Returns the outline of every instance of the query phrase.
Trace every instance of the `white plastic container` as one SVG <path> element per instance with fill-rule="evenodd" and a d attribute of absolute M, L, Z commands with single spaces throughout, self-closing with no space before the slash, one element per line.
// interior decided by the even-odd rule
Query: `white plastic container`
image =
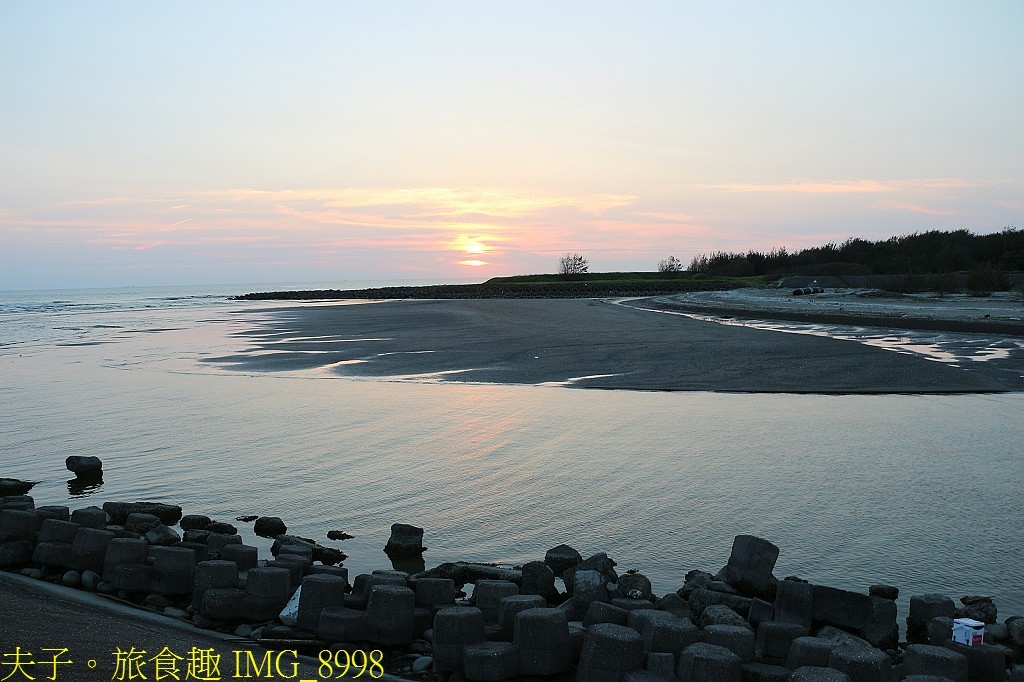
<path fill-rule="evenodd" d="M 985 627 L 984 623 L 973 619 L 965 618 L 960 618 L 953 621 L 952 637 L 953 641 L 970 646 L 977 646 L 982 644 L 984 640 Z"/>

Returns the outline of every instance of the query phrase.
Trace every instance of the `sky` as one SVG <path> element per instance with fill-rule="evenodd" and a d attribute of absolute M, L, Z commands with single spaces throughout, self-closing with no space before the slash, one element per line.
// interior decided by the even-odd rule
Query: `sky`
<path fill-rule="evenodd" d="M 699 253 L 801 248 L 854 237 L 876 239 L 934 229 L 993 233 L 1009 225 L 1024 227 L 1024 3 L 1019 0 L 802 2 L 416 0 L 307 2 L 1 0 L 0 5 L 0 290 L 105 286 L 460 278 L 552 272 L 567 251 L 584 254 L 592 271 L 650 270 L 671 254 L 685 263 Z"/>

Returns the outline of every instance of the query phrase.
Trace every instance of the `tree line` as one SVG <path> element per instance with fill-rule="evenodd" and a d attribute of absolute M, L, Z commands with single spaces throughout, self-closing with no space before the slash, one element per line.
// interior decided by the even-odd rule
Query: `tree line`
<path fill-rule="evenodd" d="M 743 253 L 719 251 L 694 257 L 687 270 L 695 272 L 731 277 L 801 275 L 894 275 L 939 274 L 985 270 L 1008 272 L 1024 272 L 1024 230 L 1009 226 L 994 234 L 977 235 L 966 229 L 950 231 L 930 231 L 874 241 L 851 237 L 840 244 L 833 242 L 792 252 L 781 246 L 766 253 L 751 250 Z"/>

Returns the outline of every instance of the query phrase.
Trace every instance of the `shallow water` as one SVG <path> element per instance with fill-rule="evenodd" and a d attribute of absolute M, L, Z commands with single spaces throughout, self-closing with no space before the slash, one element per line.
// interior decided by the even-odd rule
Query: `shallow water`
<path fill-rule="evenodd" d="M 880 581 L 901 587 L 901 607 L 913 593 L 995 594 L 1001 617 L 1024 612 L 1024 513 L 1019 502 L 1024 473 L 1024 394 L 941 396 L 834 396 L 593 391 L 544 386 L 514 386 L 345 379 L 322 372 L 287 375 L 237 372 L 198 361 L 243 349 L 235 336 L 263 315 L 260 305 L 204 298 L 190 304 L 119 311 L 112 331 L 110 310 L 80 311 L 71 321 L 38 315 L 35 324 L 76 328 L 73 339 L 36 333 L 36 341 L 0 346 L 0 475 L 41 481 L 33 492 L 38 503 L 78 506 L 120 498 L 168 501 L 226 521 L 242 514 L 280 515 L 293 531 L 345 549 L 351 574 L 391 565 L 381 550 L 394 521 L 424 526 L 427 565 L 459 559 L 516 563 L 542 558 L 546 549 L 565 541 L 586 554 L 606 550 L 622 569 L 638 568 L 652 579 L 657 593 L 675 590 L 691 568 L 715 571 L 727 561 L 732 536 L 747 532 L 769 538 L 782 549 L 776 572 L 858 591 Z M 98 455 L 106 462 L 102 488 L 73 498 L 62 461 L 71 454 Z M 329 529 L 349 531 L 356 539 L 334 544 L 324 538 Z M 268 548 L 239 522 L 246 540 Z"/>

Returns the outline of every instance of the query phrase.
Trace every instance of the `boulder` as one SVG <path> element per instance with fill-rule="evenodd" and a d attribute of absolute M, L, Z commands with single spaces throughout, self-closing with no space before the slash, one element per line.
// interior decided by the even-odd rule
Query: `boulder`
<path fill-rule="evenodd" d="M 391 534 L 384 550 L 389 556 L 402 557 L 418 556 L 428 549 L 422 545 L 423 533 L 423 528 L 401 523 L 391 525 Z"/>
<path fill-rule="evenodd" d="M 37 483 L 11 478 L 0 478 L 0 497 L 26 495 Z"/>
<path fill-rule="evenodd" d="M 698 589 L 709 590 L 711 584 L 714 580 L 714 576 L 710 573 L 693 569 L 684 576 L 684 584 L 676 593 L 681 597 L 688 600 L 693 592 Z"/>
<path fill-rule="evenodd" d="M 278 536 L 287 533 L 287 526 L 279 517 L 269 516 L 261 516 L 256 519 L 253 530 L 256 535 L 267 538 L 274 538 Z"/>
<path fill-rule="evenodd" d="M 101 508 L 109 515 L 111 524 L 118 525 L 124 525 L 129 515 L 133 513 L 145 513 L 155 515 L 164 525 L 171 526 L 177 524 L 182 517 L 182 510 L 180 506 L 153 502 L 105 502 Z"/>
<path fill-rule="evenodd" d="M 92 456 L 70 456 L 66 458 L 66 468 L 78 477 L 87 477 L 94 478 L 102 475 L 102 462 L 98 457 Z"/>
<path fill-rule="evenodd" d="M 554 584 L 555 574 L 548 565 L 540 561 L 527 562 L 522 567 L 522 580 L 520 586 L 520 593 L 527 595 L 539 595 L 549 601 L 554 601 L 558 595 Z"/>
<path fill-rule="evenodd" d="M 997 622 L 997 609 L 991 597 L 973 596 L 964 596 L 959 600 L 963 606 L 957 609 L 955 613 L 955 618 L 969 618 L 980 621 L 987 624 L 992 624 Z"/>
<path fill-rule="evenodd" d="M 568 593 L 572 596 L 575 582 L 574 573 L 581 571 L 594 571 L 600 574 L 606 583 L 617 583 L 618 576 L 614 569 L 616 563 L 608 557 L 606 553 L 600 552 L 579 563 L 563 572 L 561 576 L 566 586 Z"/>
<path fill-rule="evenodd" d="M 727 564 L 716 577 L 732 585 L 743 595 L 769 600 L 774 600 L 777 582 L 772 573 L 779 554 L 779 548 L 767 540 L 751 535 L 739 535 L 734 538 L 731 554 Z"/>
<path fill-rule="evenodd" d="M 208 526 L 212 523 L 212 519 L 208 516 L 195 514 L 183 515 L 179 522 L 180 527 L 183 531 L 194 530 L 192 529 L 207 530 Z"/>
<path fill-rule="evenodd" d="M 653 600 L 652 586 L 651 582 L 647 577 L 640 573 L 636 572 L 627 572 L 619 578 L 616 591 L 619 596 L 636 599 Z"/>
<path fill-rule="evenodd" d="M 556 576 L 561 576 L 565 571 L 582 562 L 582 558 L 579 552 L 566 544 L 562 544 L 548 550 L 545 555 L 544 563 L 548 565 Z"/>

